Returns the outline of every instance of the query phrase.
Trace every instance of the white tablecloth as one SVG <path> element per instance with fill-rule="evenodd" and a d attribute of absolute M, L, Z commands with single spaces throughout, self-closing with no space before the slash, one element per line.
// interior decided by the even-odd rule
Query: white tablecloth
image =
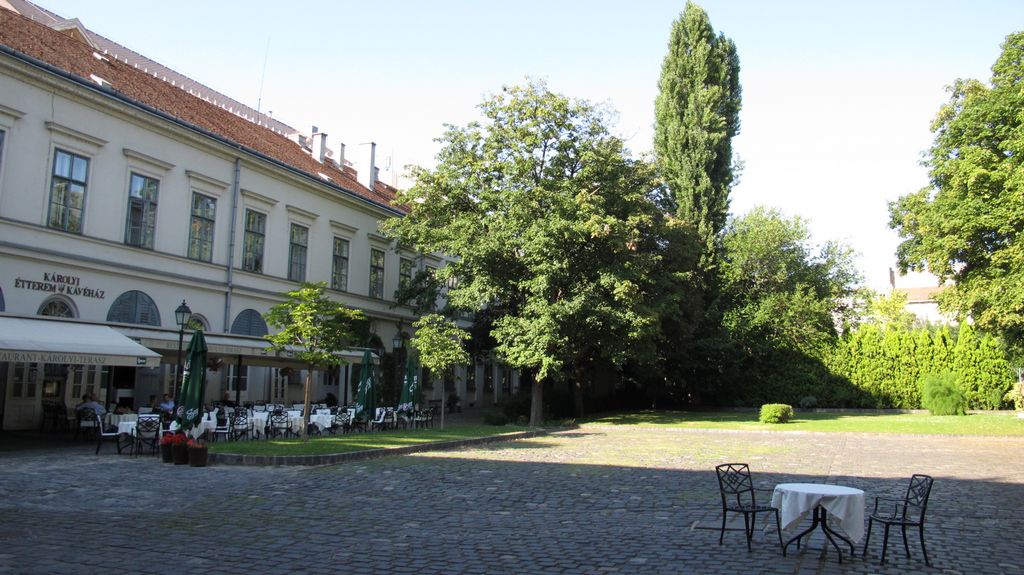
<path fill-rule="evenodd" d="M 860 540 L 864 533 L 864 494 L 862 490 L 843 486 L 824 484 L 786 483 L 777 485 L 774 490 L 771 505 L 780 510 L 780 520 L 784 529 L 805 517 L 819 505 L 823 507 L 833 521 L 837 521 L 842 530 L 855 542 Z"/>
<path fill-rule="evenodd" d="M 333 418 L 329 413 L 325 414 L 315 414 L 310 416 L 310 423 L 316 425 L 320 427 L 321 431 L 325 431 L 331 426 Z"/>
<path fill-rule="evenodd" d="M 266 427 L 270 413 L 265 411 L 255 411 L 249 416 L 254 427 L 255 432 L 262 435 Z"/>
<path fill-rule="evenodd" d="M 200 437 L 205 432 L 209 431 L 211 436 L 215 432 L 217 424 L 216 420 L 204 419 L 198 423 L 199 424 L 191 429 L 188 433 L 191 437 L 196 438 Z M 169 430 L 172 432 L 176 432 L 180 427 L 176 421 L 170 424 Z"/>
<path fill-rule="evenodd" d="M 117 414 L 108 412 L 104 416 L 104 423 L 105 427 L 119 426 L 120 423 L 125 422 L 133 422 L 138 420 L 138 414 Z"/>

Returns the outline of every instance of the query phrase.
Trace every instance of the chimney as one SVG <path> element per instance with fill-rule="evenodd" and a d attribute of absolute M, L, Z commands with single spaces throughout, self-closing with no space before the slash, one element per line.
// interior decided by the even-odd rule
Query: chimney
<path fill-rule="evenodd" d="M 340 148 L 339 155 L 338 164 L 343 170 L 345 163 L 345 151 L 346 147 L 344 143 L 340 143 Z"/>
<path fill-rule="evenodd" d="M 369 161 L 368 165 L 361 170 L 360 177 L 360 183 L 372 191 L 377 178 L 377 170 L 375 164 L 375 154 L 376 146 L 375 142 L 370 142 Z"/>
<path fill-rule="evenodd" d="M 326 158 L 328 149 L 327 146 L 327 133 L 318 131 L 318 129 L 315 125 L 313 128 L 312 143 L 312 156 L 320 162 L 323 163 Z"/>

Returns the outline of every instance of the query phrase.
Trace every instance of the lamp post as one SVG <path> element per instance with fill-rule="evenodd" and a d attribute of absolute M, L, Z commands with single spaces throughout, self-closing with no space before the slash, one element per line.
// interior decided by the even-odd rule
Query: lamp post
<path fill-rule="evenodd" d="M 401 396 L 401 392 L 403 384 L 401 377 L 401 364 L 400 357 L 404 342 L 401 332 L 398 332 L 394 337 L 392 342 L 393 346 L 395 369 L 395 376 L 396 388 L 399 392 L 399 399 Z"/>
<path fill-rule="evenodd" d="M 181 375 L 182 356 L 184 331 L 191 318 L 192 312 L 183 298 L 182 304 L 175 309 L 175 320 L 179 327 L 179 341 L 176 368 L 175 381 L 175 407 L 177 407 L 180 397 L 180 383 L 178 380 Z"/>

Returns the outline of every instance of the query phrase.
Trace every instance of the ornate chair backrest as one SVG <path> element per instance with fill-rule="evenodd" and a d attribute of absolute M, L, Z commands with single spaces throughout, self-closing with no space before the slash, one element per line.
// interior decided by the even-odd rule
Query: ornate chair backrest
<path fill-rule="evenodd" d="M 239 409 L 234 411 L 231 419 L 233 427 L 247 427 L 248 425 L 249 418 L 247 410 L 243 409 Z"/>
<path fill-rule="evenodd" d="M 740 506 L 748 499 L 750 504 L 754 504 L 754 490 L 748 464 L 742 463 L 729 463 L 716 466 L 716 471 L 718 479 L 723 506 L 728 507 L 731 500 Z"/>
<path fill-rule="evenodd" d="M 159 434 L 161 427 L 160 415 L 144 414 L 139 416 L 136 425 L 136 434 L 140 437 L 154 437 Z"/>
<path fill-rule="evenodd" d="M 271 427 L 275 429 L 285 429 L 289 428 L 289 418 L 286 412 L 280 411 L 276 411 L 271 414 L 269 419 Z"/>
<path fill-rule="evenodd" d="M 77 411 L 79 420 L 84 423 L 88 421 L 88 425 L 94 425 L 96 411 L 90 408 L 83 408 L 78 410 Z"/>
<path fill-rule="evenodd" d="M 914 518 L 914 511 L 916 511 L 916 519 L 923 522 L 933 481 L 931 476 L 920 474 L 914 474 L 911 478 L 904 500 L 904 518 Z"/>

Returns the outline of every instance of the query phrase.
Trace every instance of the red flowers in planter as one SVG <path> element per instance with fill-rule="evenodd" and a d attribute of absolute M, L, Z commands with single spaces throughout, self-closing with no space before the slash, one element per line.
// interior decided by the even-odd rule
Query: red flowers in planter
<path fill-rule="evenodd" d="M 176 433 L 168 433 L 161 436 L 160 441 L 160 445 L 177 445 L 186 444 L 187 441 L 189 441 L 184 434 Z"/>
<path fill-rule="evenodd" d="M 188 447 L 193 448 L 205 448 L 207 443 L 202 439 L 188 439 L 187 442 Z"/>

